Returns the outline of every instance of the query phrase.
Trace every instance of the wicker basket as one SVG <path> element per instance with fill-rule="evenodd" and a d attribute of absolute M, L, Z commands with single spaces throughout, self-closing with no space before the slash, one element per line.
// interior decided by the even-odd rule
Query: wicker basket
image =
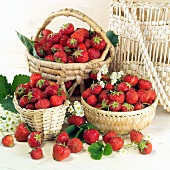
<path fill-rule="evenodd" d="M 98 70 L 100 69 L 102 65 L 106 64 L 109 68 L 109 66 L 115 53 L 115 49 L 114 48 L 107 37 L 106 34 L 102 28 L 95 22 L 90 18 L 84 14 L 77 10 L 70 9 L 66 9 L 68 8 L 57 11 L 58 12 L 53 12 L 47 17 L 42 25 L 38 30 L 33 40 L 40 35 L 41 31 L 46 28 L 53 19 L 60 16 L 70 17 L 74 17 L 79 20 L 86 23 L 87 24 L 95 31 L 105 40 L 107 44 L 105 49 L 102 53 L 101 57 L 98 59 L 92 60 L 88 62 L 84 63 L 66 63 L 66 64 L 47 61 L 41 60 L 29 54 L 29 53 L 26 49 L 26 57 L 28 62 L 29 70 L 31 73 L 36 72 L 38 72 L 42 74 L 42 76 L 48 79 L 55 80 L 59 82 L 57 83 L 62 83 L 67 81 L 70 80 L 75 80 L 75 81 L 68 95 L 69 99 L 72 96 L 73 92 L 77 85 L 80 85 L 80 92 L 84 91 L 84 79 L 85 79 L 89 78 L 89 74 L 93 69 Z"/>
<path fill-rule="evenodd" d="M 83 106 L 85 114 L 85 116 L 88 122 L 94 125 L 101 130 L 101 131 L 106 133 L 110 131 L 114 131 L 118 134 L 127 134 L 134 129 L 139 130 L 139 131 L 143 129 L 149 125 L 152 121 L 155 115 L 158 99 L 155 100 L 153 104 L 143 109 L 135 111 L 127 112 L 116 112 L 106 111 L 98 109 L 95 108 L 86 103 L 86 102 L 81 96 L 81 102 Z"/>
<path fill-rule="evenodd" d="M 23 122 L 27 123 L 31 128 L 32 131 L 38 131 L 42 133 L 44 141 L 45 140 L 49 140 L 55 138 L 57 134 L 61 131 L 65 116 L 66 110 L 68 108 L 69 104 L 70 103 L 66 100 L 64 104 L 60 106 L 56 107 L 52 107 L 47 109 L 31 110 L 28 110 L 24 108 L 22 108 L 18 105 L 18 101 L 14 94 L 14 97 L 13 102 L 16 109 L 20 114 Z"/>
<path fill-rule="evenodd" d="M 159 101 L 162 106 L 168 111 L 170 111 L 170 4 L 166 3 L 156 3 L 140 2 L 136 2 L 120 0 L 113 0 L 111 4 L 110 13 L 110 20 L 108 29 L 113 31 L 119 35 L 119 44 L 116 50 L 116 56 L 113 62 L 113 70 L 117 71 L 122 70 L 126 73 L 136 73 L 143 77 L 147 77 L 151 78 L 153 83 L 155 82 L 154 87 L 157 92 Z"/>

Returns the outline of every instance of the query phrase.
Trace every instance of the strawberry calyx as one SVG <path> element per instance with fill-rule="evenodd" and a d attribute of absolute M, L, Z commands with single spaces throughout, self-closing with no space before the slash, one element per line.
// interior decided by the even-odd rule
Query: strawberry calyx
<path fill-rule="evenodd" d="M 113 95 L 120 95 L 124 93 L 120 91 L 118 92 L 114 90 L 115 91 L 110 90 L 110 93 Z"/>
<path fill-rule="evenodd" d="M 83 54 L 81 54 L 85 51 L 81 49 L 79 49 L 75 51 L 72 55 L 76 58 L 80 57 L 78 56 L 83 56 Z"/>
<path fill-rule="evenodd" d="M 149 141 L 143 140 L 141 142 L 137 144 L 137 147 L 142 153 L 144 149 L 149 147 L 146 145 L 148 142 Z"/>
<path fill-rule="evenodd" d="M 127 111 L 131 111 L 132 110 L 134 106 L 131 104 L 127 103 L 123 103 L 122 106 L 125 106 L 127 110 Z"/>
<path fill-rule="evenodd" d="M 41 143 L 42 141 L 42 135 L 40 134 L 35 134 L 34 137 L 36 140 L 36 142 Z"/>
<path fill-rule="evenodd" d="M 120 103 L 116 102 L 118 101 L 114 101 L 108 106 L 112 106 L 113 108 L 117 108 L 118 107 Z"/>
<path fill-rule="evenodd" d="M 62 30 L 66 30 L 68 28 L 69 24 L 70 23 L 65 23 L 67 24 L 64 24 L 61 26 Z"/>
<path fill-rule="evenodd" d="M 93 39 L 94 43 L 99 44 L 100 44 L 100 43 L 102 40 L 102 38 L 96 35 Z"/>
<path fill-rule="evenodd" d="M 44 79 L 40 79 L 39 81 L 38 79 L 37 86 L 41 88 L 44 84 L 45 80 Z"/>

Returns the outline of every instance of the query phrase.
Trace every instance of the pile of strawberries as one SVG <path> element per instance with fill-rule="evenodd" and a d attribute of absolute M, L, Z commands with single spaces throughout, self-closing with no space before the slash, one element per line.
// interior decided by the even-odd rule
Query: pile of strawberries
<path fill-rule="evenodd" d="M 83 63 L 87 62 L 91 60 L 100 58 L 103 50 L 104 50 L 106 46 L 106 42 L 105 41 L 101 36 L 94 31 L 90 31 L 85 28 L 79 28 L 75 29 L 75 26 L 71 23 L 66 23 L 68 24 L 63 24 L 58 32 L 52 32 L 52 31 L 48 29 L 44 29 L 39 36 L 35 40 L 34 46 L 37 54 L 39 57 L 44 59 L 44 60 L 61 63 Z"/>
<path fill-rule="evenodd" d="M 46 79 L 42 77 L 42 75 L 38 73 L 32 73 L 32 75 L 30 77 L 30 82 L 29 82 L 25 84 L 21 84 L 16 88 L 15 93 L 17 99 L 20 107 L 23 108 L 34 110 L 42 109 L 46 109 L 51 107 L 55 107 L 61 105 L 65 102 L 66 98 L 66 93 L 57 82 L 54 82 Z"/>
<path fill-rule="evenodd" d="M 147 79 L 139 78 L 138 75 L 127 74 L 121 77 L 121 79 L 119 80 L 114 84 L 111 83 L 110 75 L 102 75 L 102 76 L 101 80 L 106 84 L 103 88 L 97 80 L 97 76 L 93 71 L 90 75 L 94 82 L 90 87 L 85 90 L 82 94 L 83 99 L 90 105 L 93 107 L 103 110 L 118 112 L 119 111 L 125 112 L 129 111 L 138 110 L 142 109 L 152 104 L 156 98 L 156 93 L 152 88 L 152 83 Z"/>

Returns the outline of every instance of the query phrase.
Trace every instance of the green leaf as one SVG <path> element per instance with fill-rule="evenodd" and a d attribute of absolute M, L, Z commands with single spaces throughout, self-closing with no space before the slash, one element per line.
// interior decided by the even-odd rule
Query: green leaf
<path fill-rule="evenodd" d="M 89 152 L 92 159 L 96 160 L 100 160 L 102 158 L 104 145 L 103 144 L 102 142 L 98 142 L 91 144 L 88 148 L 88 152 Z"/>
<path fill-rule="evenodd" d="M 118 35 L 117 35 L 112 31 L 110 30 L 106 32 L 106 35 L 114 47 L 117 47 L 118 41 Z"/>
<path fill-rule="evenodd" d="M 6 96 L 11 94 L 11 85 L 12 84 L 8 83 L 6 76 L 0 75 L 0 103 L 4 98 L 5 100 Z"/>
<path fill-rule="evenodd" d="M 18 112 L 15 108 L 13 102 L 13 97 L 9 96 L 6 97 L 6 98 L 1 101 L 1 105 L 4 109 L 5 110 L 12 111 L 10 112 L 18 113 Z"/>
<path fill-rule="evenodd" d="M 80 129 L 78 126 L 74 125 L 69 125 L 71 126 L 68 126 L 65 130 L 68 134 L 70 138 L 76 137 L 75 136 Z"/>
<path fill-rule="evenodd" d="M 85 123 L 83 124 L 79 127 L 85 129 L 83 130 L 90 129 L 97 129 L 97 130 L 99 129 L 95 126 L 89 123 Z"/>
<path fill-rule="evenodd" d="M 75 134 L 75 137 L 80 139 L 84 144 L 85 142 L 85 140 L 83 138 L 83 134 L 85 130 L 83 128 L 79 128 L 81 129 Z"/>
<path fill-rule="evenodd" d="M 13 94 L 18 86 L 21 84 L 24 84 L 29 82 L 30 80 L 30 76 L 24 75 L 18 74 L 20 75 L 16 75 L 13 80 L 11 89 L 11 93 Z"/>
<path fill-rule="evenodd" d="M 103 155 L 108 156 L 112 154 L 112 148 L 110 144 L 106 144 L 104 148 L 104 150 Z"/>

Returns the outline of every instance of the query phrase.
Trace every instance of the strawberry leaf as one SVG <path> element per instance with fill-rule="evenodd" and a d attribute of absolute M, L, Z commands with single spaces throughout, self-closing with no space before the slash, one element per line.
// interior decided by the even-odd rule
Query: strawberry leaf
<path fill-rule="evenodd" d="M 85 123 L 83 124 L 79 127 L 85 129 L 83 130 L 90 129 L 97 129 L 97 130 L 99 129 L 95 126 L 89 123 Z"/>
<path fill-rule="evenodd" d="M 106 144 L 104 148 L 104 150 L 103 155 L 108 156 L 112 154 L 112 148 L 110 144 Z"/>
<path fill-rule="evenodd" d="M 110 30 L 106 32 L 106 35 L 114 47 L 117 47 L 118 41 L 118 35 L 117 35 L 112 31 Z"/>
<path fill-rule="evenodd" d="M 65 130 L 68 134 L 70 138 L 76 137 L 75 136 L 80 129 L 78 126 L 74 125 L 69 125 L 71 126 L 68 126 Z"/>

